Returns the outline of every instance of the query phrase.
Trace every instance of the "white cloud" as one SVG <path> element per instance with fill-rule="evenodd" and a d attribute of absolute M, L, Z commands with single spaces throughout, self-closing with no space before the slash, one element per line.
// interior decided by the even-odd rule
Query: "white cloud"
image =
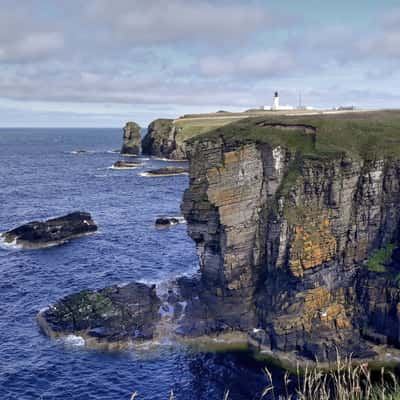
<path fill-rule="evenodd" d="M 107 0 L 93 0 L 89 5 L 87 9 L 88 16 L 100 23 L 104 24 L 109 27 L 114 35 L 121 40 L 132 44 L 155 43 L 167 43 L 171 44 L 175 41 L 191 41 L 195 40 L 205 42 L 210 46 L 218 42 L 237 39 L 260 30 L 267 30 L 272 28 L 282 21 L 282 17 L 274 15 L 265 8 L 249 3 L 230 2 L 224 1 L 219 2 L 184 0 L 119 0 L 111 2 Z"/>
<path fill-rule="evenodd" d="M 0 40 L 0 61 L 7 62 L 25 62 L 41 60 L 50 56 L 64 47 L 64 40 L 63 35 L 57 32 L 27 32 L 22 37 L 18 37 L 13 40 Z"/>
<path fill-rule="evenodd" d="M 295 62 L 294 57 L 289 52 L 271 49 L 269 50 L 257 51 L 242 55 L 239 54 L 228 57 L 210 57 L 200 60 L 199 64 L 201 73 L 207 76 L 222 77 L 229 75 L 244 76 L 250 76 L 254 78 L 266 78 L 287 75 L 290 71 L 294 72 Z"/>

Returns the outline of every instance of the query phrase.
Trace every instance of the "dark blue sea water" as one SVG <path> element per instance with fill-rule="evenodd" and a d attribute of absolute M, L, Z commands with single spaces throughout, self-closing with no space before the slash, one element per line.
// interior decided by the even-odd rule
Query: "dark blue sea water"
<path fill-rule="evenodd" d="M 145 168 L 133 170 L 112 170 L 108 167 L 121 156 L 109 152 L 120 147 L 122 132 L 117 129 L 0 129 L 0 231 L 4 231 L 29 221 L 63 215 L 74 210 L 89 211 L 101 229 L 97 234 L 76 240 L 62 246 L 32 251 L 0 248 L 0 400 L 61 399 L 129 400 L 133 392 L 139 392 L 139 400 L 166 400 L 172 388 L 176 399 L 221 400 L 225 389 L 229 389 L 233 400 L 257 399 L 266 382 L 260 366 L 241 353 L 197 353 L 181 347 L 163 347 L 155 350 L 106 353 L 75 346 L 64 341 L 54 341 L 43 335 L 35 322 L 36 312 L 65 295 L 86 288 L 97 288 L 136 280 L 156 282 L 197 271 L 197 261 L 194 244 L 187 235 L 185 225 L 180 225 L 168 230 L 155 230 L 154 219 L 161 214 L 178 215 L 182 193 L 189 183 L 186 176 L 147 178 L 139 175 L 147 168 L 162 166 L 165 162 L 153 159 L 145 161 Z M 68 152 L 78 149 L 94 150 L 93 154 L 74 155 Z"/>

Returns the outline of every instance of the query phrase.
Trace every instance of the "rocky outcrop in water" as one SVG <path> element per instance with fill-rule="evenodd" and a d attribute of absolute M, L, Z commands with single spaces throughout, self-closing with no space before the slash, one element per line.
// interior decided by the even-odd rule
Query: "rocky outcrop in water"
<path fill-rule="evenodd" d="M 82 212 L 75 212 L 65 216 L 45 221 L 34 221 L 3 233 L 1 236 L 5 243 L 10 244 L 14 244 L 21 247 L 30 249 L 46 247 L 65 243 L 67 241 L 96 231 L 97 227 L 90 214 Z"/>
<path fill-rule="evenodd" d="M 187 158 L 186 153 L 186 145 L 184 140 L 179 137 L 179 128 L 175 127 L 173 119 L 157 119 L 150 124 L 148 128 L 148 132 L 142 140 L 142 148 L 143 154 L 151 155 L 163 158 L 182 160 Z"/>
<path fill-rule="evenodd" d="M 164 217 L 158 217 L 155 222 L 155 226 L 159 228 L 163 228 L 172 226 L 184 223 L 186 222 L 182 216 L 172 217 L 166 216 L 162 216 Z"/>
<path fill-rule="evenodd" d="M 163 167 L 156 169 L 150 170 L 146 172 L 146 175 L 151 176 L 166 176 L 183 175 L 188 174 L 189 170 L 187 168 L 179 167 Z"/>
<path fill-rule="evenodd" d="M 115 162 L 112 167 L 114 169 L 132 169 L 137 168 L 143 165 L 142 163 L 136 162 L 131 162 L 120 160 L 119 160 Z"/>
<path fill-rule="evenodd" d="M 156 324 L 160 318 L 159 309 L 161 302 L 155 291 L 155 286 L 150 286 L 140 283 L 132 283 L 123 287 L 115 286 L 97 291 L 86 290 L 66 297 L 47 309 L 39 313 L 37 318 L 40 326 L 46 334 L 52 337 L 60 337 L 70 334 L 80 335 L 89 343 L 101 344 L 103 342 L 107 344 L 114 343 L 118 346 L 122 342 L 133 342 L 153 338 Z"/>
<path fill-rule="evenodd" d="M 121 154 L 129 154 L 136 155 L 140 154 L 141 144 L 141 138 L 140 127 L 137 123 L 133 122 L 127 122 L 123 130 L 123 144 L 121 150 Z"/>

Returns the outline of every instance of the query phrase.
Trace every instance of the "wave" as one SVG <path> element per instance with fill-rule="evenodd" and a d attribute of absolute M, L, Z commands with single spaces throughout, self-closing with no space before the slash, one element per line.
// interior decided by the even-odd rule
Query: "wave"
<path fill-rule="evenodd" d="M 0 233 L 0 248 L 2 248 L 6 250 L 21 250 L 22 248 L 22 246 L 17 244 L 16 239 L 15 239 L 11 242 L 6 242 L 3 236 L 2 237 L 2 233 Z"/>
<path fill-rule="evenodd" d="M 152 157 L 152 159 L 160 161 L 171 162 L 188 162 L 188 159 L 172 159 L 160 157 Z"/>
<path fill-rule="evenodd" d="M 136 165 L 138 166 L 126 167 L 117 167 L 113 166 L 107 167 L 107 169 L 118 170 L 130 170 L 134 169 L 141 168 L 144 166 L 142 165 Z"/>
<path fill-rule="evenodd" d="M 79 155 L 94 154 L 97 152 L 93 150 L 73 150 L 66 153 L 70 154 Z"/>
<path fill-rule="evenodd" d="M 85 346 L 85 340 L 83 337 L 76 335 L 70 334 L 62 338 L 65 344 L 69 346 L 76 347 L 81 347 Z"/>
<path fill-rule="evenodd" d="M 162 215 L 157 218 L 174 219 L 178 220 L 179 225 L 180 224 L 184 224 L 187 223 L 186 219 L 182 216 L 170 216 Z"/>
<path fill-rule="evenodd" d="M 141 175 L 139 176 L 146 177 L 154 178 L 163 177 L 175 176 L 184 175 L 190 175 L 186 172 L 175 173 L 165 174 L 152 174 L 148 172 L 143 172 L 138 174 Z"/>

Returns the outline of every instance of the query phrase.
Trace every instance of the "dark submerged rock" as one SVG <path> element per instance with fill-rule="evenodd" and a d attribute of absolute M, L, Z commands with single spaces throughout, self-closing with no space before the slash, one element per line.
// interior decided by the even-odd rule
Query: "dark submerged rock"
<path fill-rule="evenodd" d="M 159 228 L 168 227 L 175 225 L 185 222 L 183 218 L 184 217 L 160 217 L 156 219 L 155 223 L 156 227 L 161 227 Z"/>
<path fill-rule="evenodd" d="M 144 164 L 137 162 L 131 162 L 120 160 L 118 160 L 113 164 L 113 168 L 118 169 L 123 169 L 136 168 L 141 166 Z"/>
<path fill-rule="evenodd" d="M 134 122 L 127 122 L 123 130 L 123 144 L 121 150 L 121 154 L 132 154 L 136 155 L 140 154 L 141 142 L 140 126 Z"/>
<path fill-rule="evenodd" d="M 83 212 L 74 212 L 67 215 L 57 218 L 44 221 L 34 221 L 20 226 L 12 230 L 5 232 L 1 235 L 5 243 L 19 245 L 25 248 L 39 248 L 57 244 L 61 244 L 68 240 L 96 231 L 97 227 L 90 214 Z"/>
<path fill-rule="evenodd" d="M 164 176 L 177 175 L 188 174 L 188 168 L 178 167 L 163 167 L 161 168 L 148 171 L 147 170 L 147 174 L 153 176 Z"/>
<path fill-rule="evenodd" d="M 149 339 L 153 338 L 156 322 L 160 319 L 159 310 L 161 302 L 156 294 L 155 285 L 150 286 L 135 282 L 122 287 L 114 286 L 96 291 L 86 290 L 68 296 L 38 314 L 38 322 L 45 333 L 52 337 L 56 337 L 74 333 L 78 333 L 87 338 L 95 338 L 110 342 Z"/>

